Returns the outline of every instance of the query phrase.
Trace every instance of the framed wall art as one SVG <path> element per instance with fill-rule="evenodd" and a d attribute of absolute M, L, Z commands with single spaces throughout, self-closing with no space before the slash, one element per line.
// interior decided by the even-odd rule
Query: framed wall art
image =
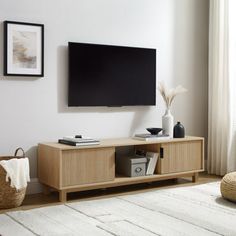
<path fill-rule="evenodd" d="M 21 22 L 5 21 L 4 24 L 4 76 L 27 76 L 44 77 L 44 25 L 40 24 L 27 23 Z"/>

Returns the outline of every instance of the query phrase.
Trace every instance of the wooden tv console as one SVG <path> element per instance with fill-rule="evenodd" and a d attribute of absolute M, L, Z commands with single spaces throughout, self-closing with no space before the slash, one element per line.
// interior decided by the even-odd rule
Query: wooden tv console
<path fill-rule="evenodd" d="M 38 173 L 39 181 L 45 186 L 45 191 L 51 188 L 59 192 L 59 198 L 62 202 L 67 200 L 67 193 L 95 189 L 142 183 L 188 176 L 192 176 L 192 181 L 197 181 L 198 173 L 204 170 L 204 138 L 200 137 L 189 137 L 175 139 L 152 141 L 141 141 L 130 138 L 112 139 L 101 140 L 100 145 L 94 146 L 85 146 L 77 147 L 54 143 L 40 143 L 38 147 Z M 132 146 L 136 148 L 157 152 L 160 154 L 154 175 L 148 176 L 132 177 L 116 176 L 115 169 L 115 157 L 116 147 Z"/>

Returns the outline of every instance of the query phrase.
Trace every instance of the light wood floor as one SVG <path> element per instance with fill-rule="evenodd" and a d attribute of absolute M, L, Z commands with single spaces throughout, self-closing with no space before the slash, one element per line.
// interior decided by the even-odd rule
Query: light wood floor
<path fill-rule="evenodd" d="M 213 182 L 221 180 L 221 177 L 213 175 L 209 175 L 204 173 L 201 173 L 197 182 L 192 184 L 192 178 L 185 178 L 170 180 L 154 182 L 155 183 L 149 183 L 126 186 L 119 187 L 106 189 L 87 191 L 75 193 L 68 194 L 68 202 L 78 201 L 82 201 L 94 199 L 106 198 L 114 196 L 118 196 L 137 193 L 153 190 L 167 188 L 175 188 L 185 186 L 189 186 Z M 0 210 L 0 214 L 8 211 L 24 210 L 54 205 L 62 204 L 58 199 L 58 193 L 54 192 L 49 195 L 39 194 L 27 195 L 21 207 L 10 209 L 6 209 Z"/>

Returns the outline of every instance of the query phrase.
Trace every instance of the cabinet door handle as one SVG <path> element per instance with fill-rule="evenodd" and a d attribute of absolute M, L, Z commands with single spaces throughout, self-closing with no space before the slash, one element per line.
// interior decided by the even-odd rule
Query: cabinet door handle
<path fill-rule="evenodd" d="M 164 158 L 164 148 L 162 146 L 160 149 L 160 158 Z"/>

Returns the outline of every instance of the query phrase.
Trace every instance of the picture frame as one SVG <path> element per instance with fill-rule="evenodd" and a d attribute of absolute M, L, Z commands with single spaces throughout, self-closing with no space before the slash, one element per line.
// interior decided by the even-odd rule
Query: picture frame
<path fill-rule="evenodd" d="M 4 76 L 21 76 L 40 77 L 44 77 L 44 24 L 39 24 L 22 22 L 8 21 L 4 21 Z"/>

